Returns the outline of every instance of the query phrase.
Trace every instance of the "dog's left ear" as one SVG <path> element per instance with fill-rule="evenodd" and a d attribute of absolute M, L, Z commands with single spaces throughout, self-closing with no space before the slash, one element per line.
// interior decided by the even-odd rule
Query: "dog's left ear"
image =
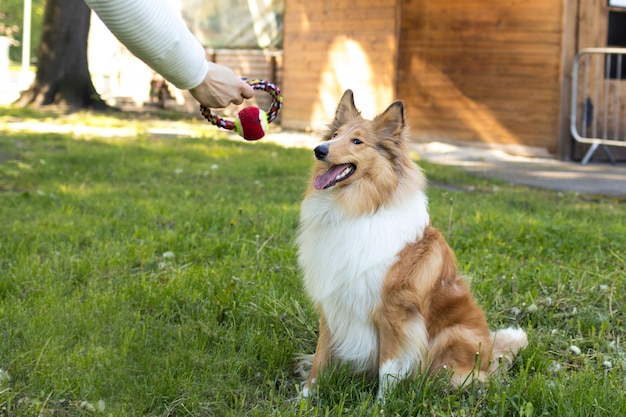
<path fill-rule="evenodd" d="M 333 122 L 333 127 L 339 128 L 350 120 L 357 117 L 361 114 L 356 107 L 355 104 L 352 90 L 348 89 L 344 93 L 339 103 L 335 113 L 335 118 Z"/>
<path fill-rule="evenodd" d="M 401 135 L 405 127 L 404 106 L 402 101 L 395 101 L 381 114 L 375 117 L 373 121 L 376 130 L 383 133 L 387 136 L 396 136 Z"/>

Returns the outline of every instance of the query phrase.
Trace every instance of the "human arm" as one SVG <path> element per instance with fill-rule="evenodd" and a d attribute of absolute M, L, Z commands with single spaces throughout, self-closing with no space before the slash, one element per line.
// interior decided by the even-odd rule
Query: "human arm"
<path fill-rule="evenodd" d="M 254 90 L 246 83 L 237 77 L 230 68 L 207 61 L 205 49 L 186 26 L 179 12 L 173 6 L 173 2 L 166 0 L 86 0 L 87 4 L 94 10 L 109 29 L 130 51 L 170 82 L 180 89 L 187 89 L 201 103 L 210 108 L 224 107 L 231 103 L 240 104 L 244 98 L 254 97 Z"/>

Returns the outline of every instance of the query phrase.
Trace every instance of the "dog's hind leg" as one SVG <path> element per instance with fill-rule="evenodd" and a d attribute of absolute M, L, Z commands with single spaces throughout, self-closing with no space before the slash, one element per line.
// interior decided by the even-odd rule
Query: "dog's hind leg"
<path fill-rule="evenodd" d="M 317 381 L 319 374 L 327 364 L 330 358 L 331 338 L 330 332 L 323 313 L 320 312 L 320 321 L 319 332 L 316 350 L 313 359 L 312 366 L 306 381 L 303 387 L 301 395 L 305 398 L 308 398 Z"/>
<path fill-rule="evenodd" d="M 501 329 L 491 333 L 493 342 L 492 359 L 490 366 L 489 372 L 494 373 L 500 366 L 504 372 L 512 366 L 512 363 L 519 350 L 527 346 L 528 342 L 527 335 L 522 329 L 509 327 L 505 329 Z"/>
<path fill-rule="evenodd" d="M 432 355 L 431 374 L 443 371 L 452 372 L 450 381 L 453 386 L 461 388 L 476 380 L 484 382 L 492 372 L 494 352 L 493 338 L 486 325 L 474 329 L 459 325 L 452 326 L 440 332 L 432 341 L 429 351 Z M 499 363 L 495 361 L 496 369 Z"/>

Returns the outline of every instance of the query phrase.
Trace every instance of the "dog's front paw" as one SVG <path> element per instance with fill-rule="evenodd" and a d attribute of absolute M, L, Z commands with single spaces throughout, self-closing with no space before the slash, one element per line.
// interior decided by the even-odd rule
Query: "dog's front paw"
<path fill-rule="evenodd" d="M 304 381 L 301 385 L 301 389 L 299 395 L 301 399 L 308 400 L 310 399 L 313 393 L 315 388 L 315 384 L 316 380 L 314 379 L 310 381 L 308 380 Z"/>

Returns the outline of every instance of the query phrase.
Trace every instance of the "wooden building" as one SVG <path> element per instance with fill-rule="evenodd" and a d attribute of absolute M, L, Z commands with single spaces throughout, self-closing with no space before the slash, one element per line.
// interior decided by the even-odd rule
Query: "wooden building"
<path fill-rule="evenodd" d="M 576 52 L 583 47 L 606 47 L 610 15 L 626 13 L 626 8 L 614 6 L 625 1 L 597 0 L 330 0 L 286 0 L 284 20 L 283 127 L 316 130 L 324 127 L 332 118 L 338 100 L 345 89 L 353 88 L 357 105 L 368 118 L 381 111 L 396 98 L 404 101 L 413 136 L 417 141 L 438 140 L 506 145 L 521 149 L 525 147 L 541 148 L 569 160 L 574 149 L 569 129 L 572 63 Z"/>

